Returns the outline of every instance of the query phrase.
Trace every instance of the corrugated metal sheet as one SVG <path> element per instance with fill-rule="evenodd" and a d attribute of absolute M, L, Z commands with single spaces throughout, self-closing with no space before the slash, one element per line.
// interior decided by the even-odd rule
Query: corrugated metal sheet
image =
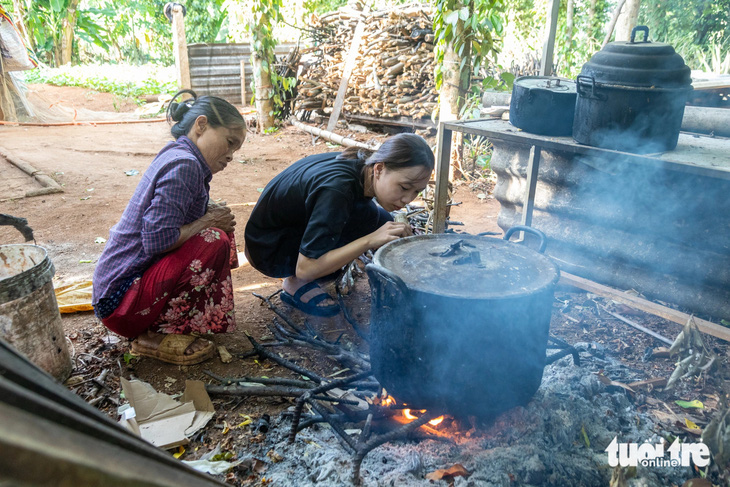
<path fill-rule="evenodd" d="M 252 92 L 249 84 L 253 79 L 253 72 L 250 60 L 251 49 L 249 43 L 233 43 L 229 44 L 192 44 L 188 46 L 188 52 L 192 89 L 201 95 L 212 95 L 221 97 L 234 104 L 241 104 L 241 81 L 240 64 L 241 60 L 245 60 L 246 94 L 245 103 L 251 102 Z M 277 45 L 275 52 L 277 56 L 285 55 L 297 44 L 289 43 Z"/>

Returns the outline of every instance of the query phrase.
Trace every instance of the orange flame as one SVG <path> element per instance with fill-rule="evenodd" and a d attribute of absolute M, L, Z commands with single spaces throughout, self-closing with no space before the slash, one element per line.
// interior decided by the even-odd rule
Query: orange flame
<path fill-rule="evenodd" d="M 429 422 L 430 425 L 435 426 L 436 426 L 442 422 L 445 418 L 444 414 L 430 421 Z"/>

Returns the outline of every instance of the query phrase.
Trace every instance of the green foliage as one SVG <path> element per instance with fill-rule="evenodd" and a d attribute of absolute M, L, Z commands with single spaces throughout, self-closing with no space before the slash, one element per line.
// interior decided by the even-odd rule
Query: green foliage
<path fill-rule="evenodd" d="M 177 90 L 176 76 L 173 68 L 167 68 L 151 65 L 142 66 L 120 65 L 103 65 L 71 66 L 66 65 L 59 68 L 40 68 L 25 72 L 25 81 L 29 83 L 43 83 L 61 86 L 75 86 L 87 88 L 97 91 L 112 93 L 122 97 L 136 97 L 147 94 L 174 94 Z"/>
<path fill-rule="evenodd" d="M 471 59 L 462 58 L 460 67 L 462 71 L 469 65 L 471 72 L 476 73 L 490 56 L 494 57 L 498 52 L 493 35 L 501 35 L 503 28 L 502 14 L 505 3 L 501 0 L 436 0 L 435 8 L 436 12 L 433 21 L 434 31 L 436 38 L 435 52 L 436 58 L 436 88 L 440 89 L 443 79 L 441 67 L 443 63 L 444 50 L 447 44 L 453 43 L 455 51 L 460 57 L 467 46 L 471 46 Z"/>
<path fill-rule="evenodd" d="M 274 66 L 276 62 L 275 49 L 277 42 L 273 34 L 273 25 L 284 20 L 281 14 L 282 0 L 252 0 L 250 19 L 248 27 L 251 37 L 251 43 L 252 49 L 261 61 L 261 67 L 254 65 L 254 78 L 259 78 L 261 69 L 269 75 L 272 87 L 270 95 L 273 100 L 274 108 L 274 117 L 280 118 L 284 101 L 296 84 L 296 79 L 280 76 Z M 252 81 L 251 86 L 255 96 L 255 85 Z"/>
<path fill-rule="evenodd" d="M 305 10 L 311 13 L 321 14 L 333 11 L 347 4 L 347 0 L 304 0 L 304 6 Z"/>
<path fill-rule="evenodd" d="M 84 0 L 76 10 L 74 60 L 98 62 L 121 61 L 139 64 L 150 62 L 173 63 L 171 24 L 164 15 L 166 0 Z M 68 14 L 71 0 L 18 0 L 26 11 L 26 25 L 35 45 L 34 49 L 39 58 L 52 65 L 57 65 L 62 22 Z M 186 3 L 187 14 L 185 19 L 187 43 L 214 42 L 222 33 L 222 27 L 227 17 L 224 0 L 191 0 Z M 13 12 L 12 2 L 3 0 L 3 4 L 8 6 L 9 11 Z"/>
<path fill-rule="evenodd" d="M 730 0 L 645 0 L 641 5 L 639 23 L 649 26 L 651 39 L 672 45 L 692 69 L 699 69 L 721 73 L 728 73 L 730 61 L 726 61 L 730 51 Z"/>

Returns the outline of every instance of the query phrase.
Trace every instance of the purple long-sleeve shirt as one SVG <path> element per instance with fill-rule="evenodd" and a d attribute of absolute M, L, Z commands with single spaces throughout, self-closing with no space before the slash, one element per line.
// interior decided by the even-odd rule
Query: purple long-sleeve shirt
<path fill-rule="evenodd" d="M 209 196 L 209 185 L 212 174 L 197 146 L 187 137 L 183 136 L 165 146 L 155 158 L 145 172 L 119 222 L 112 228 L 104 250 L 96 267 L 93 278 L 93 302 L 97 316 L 104 318 L 116 309 L 132 281 L 159 259 L 165 250 L 175 244 L 180 235 L 180 228 L 200 218 L 206 213 Z"/>

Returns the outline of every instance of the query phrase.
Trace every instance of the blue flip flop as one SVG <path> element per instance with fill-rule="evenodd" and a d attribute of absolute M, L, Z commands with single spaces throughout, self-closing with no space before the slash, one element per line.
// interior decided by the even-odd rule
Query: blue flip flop
<path fill-rule="evenodd" d="M 325 306 L 318 306 L 318 304 L 332 296 L 325 292 L 312 298 L 306 303 L 301 301 L 302 296 L 313 289 L 321 289 L 316 282 L 312 281 L 302 286 L 292 295 L 287 292 L 282 290 L 280 297 L 281 301 L 306 313 L 314 316 L 329 317 L 337 315 L 340 311 L 340 306 L 336 304 Z"/>

